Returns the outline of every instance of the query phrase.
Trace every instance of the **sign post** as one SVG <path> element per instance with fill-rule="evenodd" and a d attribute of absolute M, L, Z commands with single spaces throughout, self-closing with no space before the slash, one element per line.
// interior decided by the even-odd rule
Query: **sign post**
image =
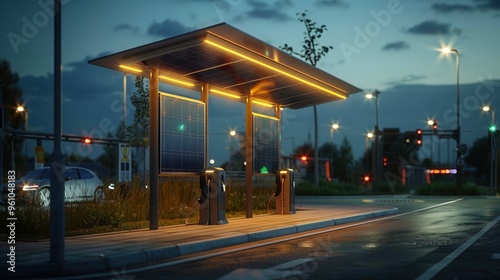
<path fill-rule="evenodd" d="M 129 144 L 119 143 L 119 162 L 118 181 L 121 182 L 127 182 L 131 181 L 131 155 L 130 148 Z"/>

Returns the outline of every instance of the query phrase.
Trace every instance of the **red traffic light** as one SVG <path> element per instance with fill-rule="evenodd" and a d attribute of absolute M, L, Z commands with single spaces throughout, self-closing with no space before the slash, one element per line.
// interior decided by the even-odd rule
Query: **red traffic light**
<path fill-rule="evenodd" d="M 433 130 L 437 130 L 438 129 L 438 125 L 437 121 L 434 121 L 433 124 L 432 128 L 433 126 Z"/>
<path fill-rule="evenodd" d="M 85 144 L 91 144 L 92 142 L 91 138 L 84 138 L 83 141 Z"/>
<path fill-rule="evenodd" d="M 387 166 L 388 165 L 387 160 L 387 159 L 385 156 L 383 159 L 383 166 Z"/>
<path fill-rule="evenodd" d="M 370 181 L 370 177 L 366 175 L 366 177 L 365 175 L 363 179 L 364 181 L 365 182 L 369 182 Z"/>
<path fill-rule="evenodd" d="M 416 144 L 419 146 L 421 146 L 423 141 L 422 140 L 423 133 L 422 129 L 417 129 L 415 133 L 416 133 Z"/>
<path fill-rule="evenodd" d="M 301 159 L 303 161 L 307 161 L 307 156 L 302 156 Z"/>

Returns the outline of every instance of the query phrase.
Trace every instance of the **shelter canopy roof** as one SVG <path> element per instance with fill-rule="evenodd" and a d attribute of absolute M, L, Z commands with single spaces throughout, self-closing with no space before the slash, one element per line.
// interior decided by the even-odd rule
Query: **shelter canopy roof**
<path fill-rule="evenodd" d="M 302 108 L 347 98 L 351 94 L 362 90 L 336 77 L 325 72 L 225 23 L 216 25 L 109 55 L 89 61 L 92 64 L 136 75 L 148 77 L 150 67 L 157 67 L 159 71 L 159 78 L 168 83 L 179 83 L 185 86 L 194 86 L 198 84 L 208 84 L 212 93 L 245 101 L 246 95 L 251 94 L 253 100 L 295 109 Z"/>

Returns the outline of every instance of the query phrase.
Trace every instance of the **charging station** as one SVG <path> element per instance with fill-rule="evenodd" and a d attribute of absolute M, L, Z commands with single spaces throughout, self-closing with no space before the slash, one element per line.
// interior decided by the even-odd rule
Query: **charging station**
<path fill-rule="evenodd" d="M 199 220 L 198 225 L 208 225 L 227 224 L 228 222 L 225 215 L 226 210 L 225 197 L 225 171 L 221 168 L 216 167 L 214 168 L 208 168 L 202 171 L 200 175 L 200 181 L 201 195 L 198 201 L 200 204 Z"/>
<path fill-rule="evenodd" d="M 295 214 L 295 207 L 294 203 L 295 197 L 295 187 L 294 174 L 292 169 L 280 169 L 276 174 L 276 184 L 277 188 L 274 196 L 276 196 L 276 210 L 275 214 L 283 214 L 281 215 L 290 214 Z"/>

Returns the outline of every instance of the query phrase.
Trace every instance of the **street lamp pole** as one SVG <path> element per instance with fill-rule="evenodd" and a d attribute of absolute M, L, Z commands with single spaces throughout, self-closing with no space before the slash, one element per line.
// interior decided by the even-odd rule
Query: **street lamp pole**
<path fill-rule="evenodd" d="M 16 109 L 16 111 L 23 114 L 24 116 L 24 129 L 26 133 L 28 130 L 28 117 L 29 119 L 28 109 L 24 106 L 18 106 Z M 27 140 L 26 138 L 24 139 L 25 143 L 25 152 L 26 160 L 28 160 L 28 151 L 27 144 Z"/>
<path fill-rule="evenodd" d="M 491 123 L 489 129 L 488 127 L 489 131 L 490 138 L 489 140 L 491 144 L 490 149 L 491 149 L 490 162 L 490 181 L 489 192 L 491 195 L 494 188 L 496 189 L 496 181 L 497 159 L 497 151 L 496 134 L 495 115 L 495 111 L 491 108 L 489 106 L 485 106 L 481 109 L 486 112 L 490 112 L 491 110 Z"/>
<path fill-rule="evenodd" d="M 331 172 L 331 178 L 333 178 L 333 159 L 333 155 L 334 149 L 333 151 L 334 145 L 334 140 L 333 135 L 334 137 L 334 131 L 338 129 L 340 127 L 338 123 L 333 123 L 331 127 L 330 132 L 332 146 L 331 155 L 330 154 L 332 162 L 331 163 L 331 167 L 330 167 L 332 171 Z"/>
<path fill-rule="evenodd" d="M 365 139 L 365 151 L 366 159 L 365 166 L 367 170 L 369 170 L 369 166 L 368 155 L 368 147 L 369 149 L 368 141 L 372 139 L 374 135 L 373 134 L 372 132 L 368 132 Z M 373 156 L 373 152 L 372 150 L 372 154 Z M 373 162 L 373 159 L 372 160 Z M 372 175 L 373 177 L 373 174 Z"/>
<path fill-rule="evenodd" d="M 455 138 L 457 147 L 456 150 L 456 165 L 457 169 L 456 180 L 456 193 L 461 195 L 462 189 L 462 168 L 463 162 L 461 159 L 461 152 L 459 148 L 460 142 L 460 123 L 459 88 L 459 59 L 460 55 L 457 49 L 445 48 L 441 48 L 441 52 L 445 54 L 455 53 L 456 57 L 456 96 L 457 126 L 455 132 Z"/>
<path fill-rule="evenodd" d="M 376 122 L 374 132 L 375 139 L 373 152 L 372 169 L 374 180 L 376 183 L 381 177 L 380 171 L 379 150 L 379 137 L 380 133 L 379 128 L 379 97 L 380 91 L 376 90 L 372 93 L 366 94 L 366 98 L 370 99 L 374 97 L 375 99 L 376 97 Z"/>

